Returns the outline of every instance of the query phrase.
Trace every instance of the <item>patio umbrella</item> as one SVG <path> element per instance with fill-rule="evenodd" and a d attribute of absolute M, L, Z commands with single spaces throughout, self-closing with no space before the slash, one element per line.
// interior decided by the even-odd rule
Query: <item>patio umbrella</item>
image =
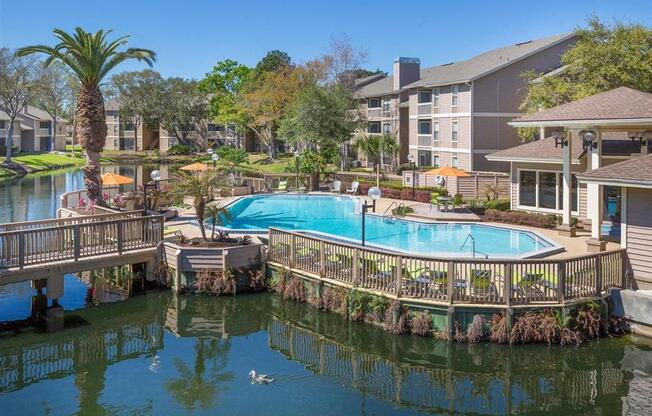
<path fill-rule="evenodd" d="M 447 176 L 466 177 L 471 176 L 470 174 L 462 170 L 452 167 L 444 166 L 444 167 L 433 169 L 425 172 L 426 175 L 433 175 L 442 176 L 449 177 Z"/>
<path fill-rule="evenodd" d="M 210 167 L 206 164 L 198 162 L 179 168 L 180 170 L 189 171 L 198 171 L 196 172 L 203 171 L 208 171 Z"/>
<path fill-rule="evenodd" d="M 116 186 L 126 184 L 133 183 L 133 179 L 128 177 L 113 173 L 106 173 L 101 176 L 101 181 L 103 185 L 108 186 Z"/>

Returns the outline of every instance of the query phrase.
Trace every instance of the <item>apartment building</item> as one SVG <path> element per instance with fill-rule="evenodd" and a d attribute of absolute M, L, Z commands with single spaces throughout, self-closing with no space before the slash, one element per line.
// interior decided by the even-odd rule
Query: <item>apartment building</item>
<path fill-rule="evenodd" d="M 529 41 L 495 49 L 462 61 L 422 69 L 418 58 L 398 58 L 394 61 L 392 75 L 359 83 L 356 91 L 366 108 L 367 120 L 367 134 L 394 133 L 400 144 L 400 161 L 405 164 L 409 154 L 413 155 L 418 166 L 454 166 L 465 170 L 486 171 L 509 171 L 509 163 L 489 161 L 484 157 L 490 153 L 518 145 L 521 141 L 516 131 L 506 123 L 520 116 L 519 107 L 525 92 L 525 81 L 521 75 L 527 71 L 547 72 L 561 66 L 560 57 L 566 49 L 575 43 L 574 34 L 563 34 L 541 39 Z"/>
<path fill-rule="evenodd" d="M 178 139 L 158 125 L 151 126 L 141 122 L 136 132 L 134 124 L 128 119 L 120 115 L 120 104 L 114 100 L 105 102 L 105 107 L 107 130 L 107 137 L 104 150 L 129 150 L 133 151 L 158 150 L 164 153 L 171 147 L 178 144 Z M 224 145 L 235 146 L 239 147 L 244 146 L 246 141 L 244 136 L 237 133 L 234 126 L 218 124 L 204 121 L 196 124 L 188 136 L 191 140 L 213 147 Z"/>
<path fill-rule="evenodd" d="M 19 152 L 39 152 L 52 150 L 52 144 L 53 136 L 55 137 L 54 150 L 64 150 L 66 141 L 66 129 L 67 121 L 63 119 L 58 120 L 56 127 L 56 134 L 53 134 L 53 128 L 54 124 L 51 116 L 46 112 L 33 106 L 27 105 L 14 121 L 13 141 Z M 9 116 L 0 108 L 0 148 L 6 148 L 10 121 Z"/>

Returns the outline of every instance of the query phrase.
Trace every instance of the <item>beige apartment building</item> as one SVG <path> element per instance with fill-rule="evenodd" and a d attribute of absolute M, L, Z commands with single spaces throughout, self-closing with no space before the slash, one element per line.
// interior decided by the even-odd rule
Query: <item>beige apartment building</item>
<path fill-rule="evenodd" d="M 563 34 L 495 49 L 462 61 L 422 69 L 418 58 L 396 58 L 391 76 L 375 76 L 357 81 L 357 93 L 363 102 L 367 116 L 367 134 L 395 133 L 400 144 L 400 163 L 406 163 L 409 153 L 413 156 L 418 166 L 451 166 L 474 171 L 509 171 L 509 163 L 489 161 L 485 158 L 487 154 L 518 145 L 521 141 L 516 131 L 506 123 L 520 116 L 519 107 L 525 92 L 525 81 L 522 74 L 527 71 L 548 72 L 561 66 L 560 58 L 564 51 L 575 42 L 574 34 Z"/>
<path fill-rule="evenodd" d="M 66 141 L 66 128 L 67 122 L 64 118 L 57 121 L 56 130 L 56 134 L 53 136 L 53 128 L 54 124 L 51 116 L 46 112 L 33 106 L 27 105 L 24 109 L 17 117 L 14 122 L 13 141 L 19 152 L 45 152 L 50 151 L 53 138 L 55 136 L 54 150 L 64 150 Z M 0 148 L 6 148 L 10 121 L 9 116 L 0 108 Z"/>
<path fill-rule="evenodd" d="M 158 125 L 152 126 L 141 123 L 136 132 L 133 123 L 121 116 L 119 103 L 113 99 L 105 103 L 105 107 L 107 130 L 107 136 L 104 150 L 125 150 L 134 151 L 157 150 L 164 153 L 178 143 L 178 139 Z M 197 142 L 203 147 L 208 146 L 215 147 L 225 145 L 237 147 L 245 146 L 245 142 L 248 142 L 243 135 L 238 134 L 234 126 L 225 125 L 203 121 L 193 126 L 194 130 L 189 133 L 188 138 Z"/>

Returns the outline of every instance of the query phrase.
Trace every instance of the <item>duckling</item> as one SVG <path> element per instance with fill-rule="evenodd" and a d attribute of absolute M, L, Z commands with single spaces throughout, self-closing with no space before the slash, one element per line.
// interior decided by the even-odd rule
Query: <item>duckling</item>
<path fill-rule="evenodd" d="M 268 384 L 274 381 L 274 378 L 272 378 L 265 374 L 258 374 L 253 370 L 252 369 L 249 373 L 250 378 L 252 384 L 256 383 L 261 384 Z"/>

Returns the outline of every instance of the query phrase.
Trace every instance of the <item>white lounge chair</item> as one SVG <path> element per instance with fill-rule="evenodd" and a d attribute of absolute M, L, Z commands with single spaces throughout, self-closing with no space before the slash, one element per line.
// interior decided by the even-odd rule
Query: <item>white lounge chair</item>
<path fill-rule="evenodd" d="M 341 191 L 341 181 L 337 180 L 334 180 L 331 185 L 331 192 L 338 193 L 338 195 Z"/>
<path fill-rule="evenodd" d="M 359 186 L 359 182 L 355 181 L 351 183 L 351 187 L 350 188 L 346 190 L 346 194 L 353 194 L 353 195 L 357 194 Z"/>

